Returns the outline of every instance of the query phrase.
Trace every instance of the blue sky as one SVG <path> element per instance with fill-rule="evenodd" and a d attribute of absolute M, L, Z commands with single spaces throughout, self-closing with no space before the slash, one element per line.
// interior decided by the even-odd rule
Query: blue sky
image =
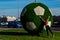
<path fill-rule="evenodd" d="M 18 9 L 19 7 L 19 11 L 21 14 L 22 9 L 28 4 L 34 2 L 34 0 L 0 0 L 0 15 L 13 16 L 18 17 L 20 14 L 18 14 Z M 48 6 L 51 10 L 53 15 L 60 15 L 60 0 L 37 0 L 37 2 L 39 2 L 43 3 Z"/>

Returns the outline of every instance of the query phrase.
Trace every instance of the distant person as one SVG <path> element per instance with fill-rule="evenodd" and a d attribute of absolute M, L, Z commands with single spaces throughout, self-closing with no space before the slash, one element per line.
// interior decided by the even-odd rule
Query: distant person
<path fill-rule="evenodd" d="M 48 32 L 49 30 L 52 35 L 52 37 L 54 37 L 53 33 L 48 24 L 50 16 L 47 16 L 49 17 L 44 20 L 42 19 L 41 15 L 40 17 L 44 22 L 46 24 L 44 24 L 46 28 L 47 36 L 49 36 L 49 33 Z"/>

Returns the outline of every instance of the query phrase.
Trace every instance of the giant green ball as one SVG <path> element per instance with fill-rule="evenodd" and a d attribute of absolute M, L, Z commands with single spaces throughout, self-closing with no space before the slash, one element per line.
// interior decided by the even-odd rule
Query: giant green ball
<path fill-rule="evenodd" d="M 49 8 L 45 5 L 41 3 L 31 3 L 29 4 L 23 8 L 23 9 L 20 16 L 21 16 L 22 26 L 23 24 L 24 29 L 30 33 L 37 33 L 42 31 L 43 29 L 44 24 L 43 23 L 39 16 L 41 16 L 44 20 L 49 16 L 50 16 L 49 21 L 49 25 L 51 26 L 53 22 L 53 18 Z"/>

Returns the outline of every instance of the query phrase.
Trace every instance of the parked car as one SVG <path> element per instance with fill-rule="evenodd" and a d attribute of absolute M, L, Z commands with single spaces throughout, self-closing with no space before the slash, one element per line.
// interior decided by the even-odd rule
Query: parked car
<path fill-rule="evenodd" d="M 22 27 L 22 23 L 17 21 L 10 21 L 9 23 L 8 21 L 8 25 L 9 29 L 10 27 L 15 28 L 21 28 Z"/>
<path fill-rule="evenodd" d="M 7 26 L 8 24 L 8 22 L 0 22 L 0 25 L 3 26 Z"/>

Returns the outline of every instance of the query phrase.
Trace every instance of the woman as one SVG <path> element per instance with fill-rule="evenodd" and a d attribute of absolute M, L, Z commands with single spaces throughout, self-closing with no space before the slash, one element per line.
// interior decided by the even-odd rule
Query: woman
<path fill-rule="evenodd" d="M 41 16 L 40 17 L 44 23 L 46 28 L 47 36 L 49 36 L 49 33 L 48 32 L 49 30 L 52 35 L 54 38 L 53 33 L 50 28 L 48 24 L 50 16 L 47 16 L 49 17 L 44 20 L 43 20 Z"/>

